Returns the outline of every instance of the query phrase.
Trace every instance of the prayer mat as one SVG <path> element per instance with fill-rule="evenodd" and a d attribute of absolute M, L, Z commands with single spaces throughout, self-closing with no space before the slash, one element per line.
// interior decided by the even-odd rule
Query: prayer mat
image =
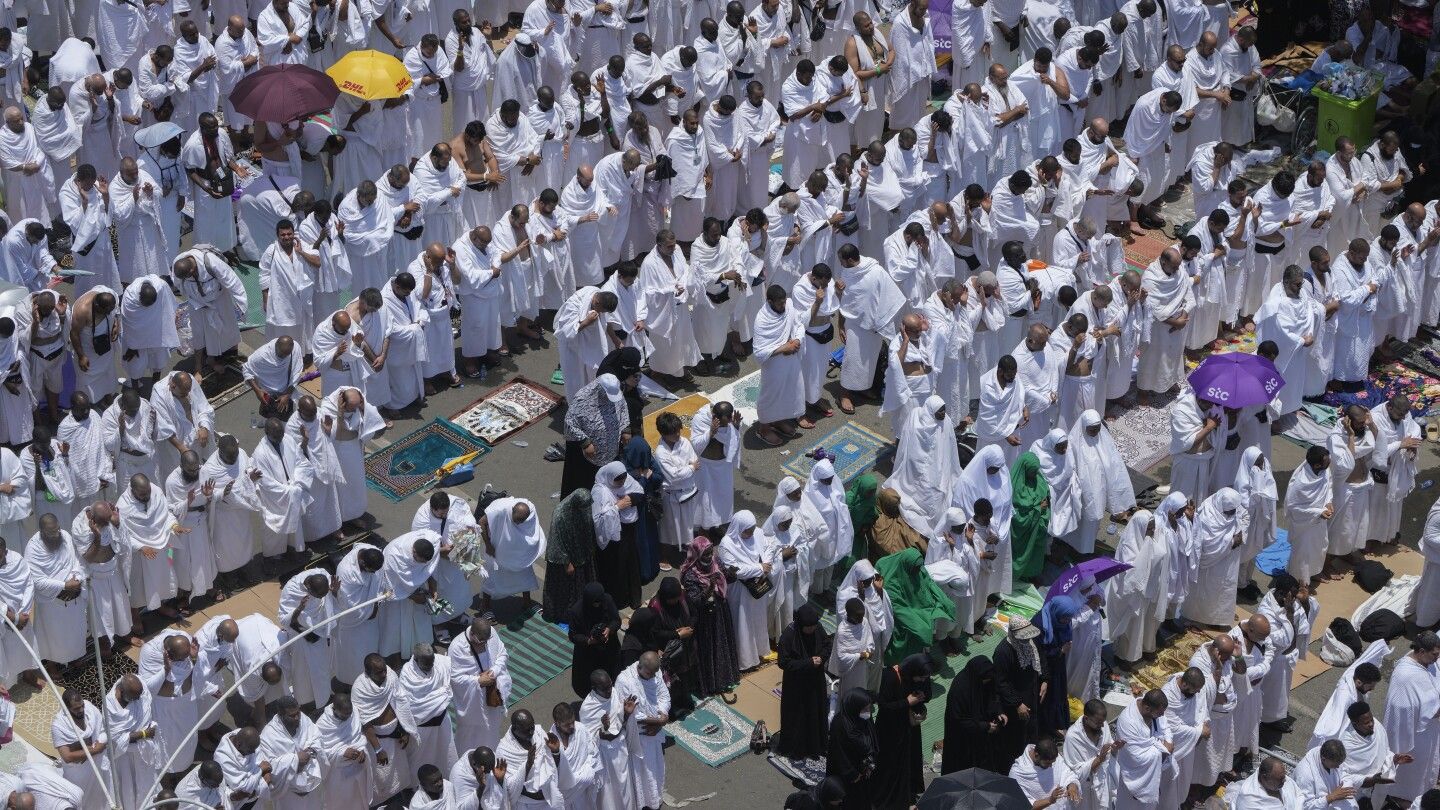
<path fill-rule="evenodd" d="M 448 460 L 477 451 L 482 457 L 493 448 L 457 425 L 436 417 L 433 421 L 392 443 L 383 449 L 368 455 L 365 460 L 367 486 L 397 503 L 426 488 L 434 482 L 434 472 Z"/>
<path fill-rule="evenodd" d="M 684 749 L 705 765 L 716 768 L 749 751 L 750 739 L 754 724 L 719 699 L 711 697 L 702 702 L 682 720 L 668 724 L 665 728 L 667 733 Z"/>
<path fill-rule="evenodd" d="M 656 448 L 660 442 L 660 435 L 656 426 L 656 420 L 661 414 L 672 413 L 681 419 L 681 435 L 689 438 L 689 426 L 691 418 L 697 413 L 710 405 L 710 400 L 701 394 L 693 394 L 668 404 L 663 408 L 643 416 L 643 431 L 646 442 Z"/>
<path fill-rule="evenodd" d="M 36 691 L 27 686 L 17 686 L 11 690 L 11 699 L 16 703 L 15 730 L 26 741 L 48 756 L 55 756 L 50 734 L 51 722 L 62 707 L 54 692 L 47 687 Z M 138 672 L 138 663 L 127 655 L 117 654 L 104 664 L 105 682 L 102 686 L 92 655 L 87 655 L 80 664 L 67 668 L 55 682 L 60 692 L 74 688 L 84 699 L 102 708 L 106 690 L 124 675 Z M 21 698 L 28 691 L 28 697 Z"/>
<path fill-rule="evenodd" d="M 741 414 L 746 424 L 751 425 L 758 423 L 756 407 L 759 399 L 761 371 L 757 370 L 711 393 L 704 394 L 711 403 L 724 401 L 732 404 L 737 412 Z"/>
<path fill-rule="evenodd" d="M 1240 352 L 1253 354 L 1257 351 L 1258 341 L 1256 333 L 1242 330 L 1241 332 L 1222 335 L 1219 339 L 1223 342 L 1221 348 L 1217 350 L 1207 347 L 1201 352 L 1199 359 L 1191 359 L 1188 355 L 1185 359 L 1187 373 L 1194 370 L 1204 358 L 1216 353 L 1223 353 Z"/>
<path fill-rule="evenodd" d="M 827 763 L 826 758 L 822 757 L 813 759 L 794 759 L 774 754 L 769 754 L 767 759 L 772 766 L 793 782 L 798 782 L 808 787 L 813 787 L 819 784 L 827 775 L 826 768 Z"/>
<path fill-rule="evenodd" d="M 815 462 L 813 457 L 816 450 L 822 447 L 834 459 L 833 463 L 838 477 L 846 484 L 873 467 L 881 454 L 894 451 L 890 439 L 852 421 L 847 421 L 812 443 L 781 467 L 783 471 L 803 482 L 807 480 Z"/>
<path fill-rule="evenodd" d="M 242 368 L 243 362 L 239 357 L 232 357 L 227 360 L 224 370 L 218 374 L 213 372 L 207 373 L 202 381 L 202 390 L 213 408 L 217 409 L 236 400 L 250 392 L 250 388 L 243 378 Z"/>
<path fill-rule="evenodd" d="M 512 683 L 510 699 L 513 705 L 541 687 L 570 667 L 573 659 L 573 647 L 565 631 L 541 618 L 540 608 L 537 604 L 527 616 L 509 623 L 495 625 L 509 653 L 509 667 Z"/>
<path fill-rule="evenodd" d="M 1288 531 L 1284 529 L 1277 529 L 1275 541 L 1262 550 L 1255 560 L 1256 567 L 1268 576 L 1273 576 L 1287 568 L 1291 551 L 1291 547 L 1288 541 Z"/>
<path fill-rule="evenodd" d="M 1181 635 L 1172 638 L 1164 649 L 1157 650 L 1155 659 L 1150 663 L 1132 672 L 1130 681 L 1132 686 L 1138 684 L 1145 690 L 1161 688 L 1172 674 L 1183 671 L 1188 668 L 1190 658 L 1199 647 L 1210 640 L 1210 636 L 1198 630 L 1192 629 Z"/>
<path fill-rule="evenodd" d="M 515 376 L 449 418 L 454 424 L 493 446 L 546 417 L 563 398 L 544 385 L 529 380 L 522 376 Z"/>
<path fill-rule="evenodd" d="M 1162 230 L 1147 230 L 1144 234 L 1136 237 L 1134 242 L 1124 245 L 1124 254 L 1127 267 L 1143 274 L 1146 268 L 1157 259 L 1165 249 L 1175 245 L 1177 240 L 1173 239 Z"/>
<path fill-rule="evenodd" d="M 259 266 L 242 262 L 232 267 L 239 277 L 245 290 L 247 301 L 247 312 L 245 320 L 240 324 L 240 329 L 245 330 L 262 327 L 265 323 L 265 317 L 261 287 Z"/>
<path fill-rule="evenodd" d="M 1406 343 L 1392 341 L 1388 345 L 1399 362 L 1427 376 L 1440 378 L 1440 340 L 1433 339 L 1426 332 L 1421 332 L 1413 341 Z"/>
<path fill-rule="evenodd" d="M 1174 398 L 1165 396 L 1163 404 L 1157 404 L 1161 400 L 1154 400 L 1150 406 L 1136 406 L 1127 411 L 1108 425 L 1119 452 L 1128 467 L 1141 472 L 1147 471 L 1169 457 L 1170 412 L 1174 404 Z"/>
<path fill-rule="evenodd" d="M 1363 391 L 1351 393 L 1328 392 L 1319 400 L 1324 404 L 1340 409 L 1353 405 L 1359 405 L 1368 410 L 1387 401 L 1396 394 L 1402 394 L 1412 398 L 1412 415 L 1418 418 L 1433 413 L 1440 413 L 1440 379 L 1422 373 L 1400 362 L 1393 362 L 1372 366 Z"/>

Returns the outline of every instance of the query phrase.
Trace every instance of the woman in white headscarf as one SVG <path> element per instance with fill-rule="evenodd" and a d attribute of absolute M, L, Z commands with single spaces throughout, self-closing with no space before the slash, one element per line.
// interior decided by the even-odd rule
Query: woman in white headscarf
<path fill-rule="evenodd" d="M 1085 574 L 1070 596 L 1082 607 L 1071 619 L 1071 645 L 1066 657 L 1067 694 L 1083 703 L 1100 695 L 1101 654 L 1104 641 L 1104 620 L 1101 610 L 1104 603 L 1104 592 L 1097 584 L 1093 576 Z"/>
<path fill-rule="evenodd" d="M 1157 631 L 1165 617 L 1169 590 L 1169 548 L 1167 542 L 1168 533 L 1160 529 L 1161 521 L 1143 508 L 1132 515 L 1121 536 L 1114 560 L 1131 565 L 1130 569 L 1108 580 L 1106 597 L 1109 632 L 1117 660 L 1136 663 L 1145 653 L 1153 651 Z M 1177 496 L 1178 507 L 1184 507 L 1184 496 L 1173 492 Z"/>
<path fill-rule="evenodd" d="M 1185 493 L 1172 488 L 1171 492 L 1161 503 L 1156 512 L 1156 535 L 1163 537 L 1167 556 L 1167 591 L 1165 609 L 1165 618 L 1174 619 L 1179 617 L 1184 602 L 1198 580 L 1198 568 L 1192 561 L 1196 553 L 1194 526 L 1194 506 Z"/>
<path fill-rule="evenodd" d="M 1100 415 L 1095 410 L 1086 410 L 1070 430 L 1069 444 L 1075 468 L 1087 470 L 1087 474 L 1078 476 L 1080 505 L 1079 526 L 1075 533 L 1064 538 L 1065 542 L 1081 554 L 1093 554 L 1100 522 L 1106 514 L 1121 514 L 1135 508 L 1135 498 L 1127 467 Z"/>
<path fill-rule="evenodd" d="M 760 530 L 768 546 L 774 555 L 771 574 L 775 589 L 770 610 L 770 632 L 776 638 L 790 622 L 796 609 L 807 601 L 811 580 L 811 555 L 809 542 L 798 533 L 791 531 L 794 521 L 794 511 L 789 506 L 781 505 L 775 508 Z"/>
<path fill-rule="evenodd" d="M 640 591 L 638 550 L 635 535 L 643 487 L 629 475 L 623 462 L 613 461 L 601 467 L 592 486 L 591 514 L 595 525 L 597 546 L 596 561 L 597 580 L 602 583 L 619 608 L 637 608 L 642 604 Z"/>
<path fill-rule="evenodd" d="M 893 608 L 889 595 L 883 590 L 883 578 L 878 576 L 876 570 L 868 560 L 862 558 L 854 564 L 843 580 L 837 591 L 836 602 L 836 615 L 845 616 L 846 604 L 851 598 L 858 598 L 864 604 L 867 622 L 872 636 L 877 657 L 881 655 L 888 645 L 895 624 Z M 878 685 L 878 670 L 874 675 Z"/>
<path fill-rule="evenodd" d="M 802 494 L 798 521 L 812 544 L 812 592 L 821 593 L 828 589 L 832 576 L 831 568 L 852 552 L 854 537 L 854 529 L 846 501 L 843 482 L 837 477 L 832 462 L 824 458 L 813 467 Z"/>
<path fill-rule="evenodd" d="M 758 530 L 756 518 L 750 510 L 742 510 L 734 516 L 717 550 L 720 565 L 735 582 L 727 591 L 727 599 L 734 629 L 735 651 L 739 668 L 743 671 L 757 667 L 770 650 L 768 631 L 768 613 L 774 592 L 767 592 L 760 596 L 754 594 L 765 587 L 774 568 L 774 553 Z"/>
<path fill-rule="evenodd" d="M 1056 427 L 1032 444 L 1029 449 L 1038 459 L 1040 472 L 1048 487 L 1050 513 L 1048 531 L 1052 537 L 1063 537 L 1078 528 L 1081 508 L 1079 483 L 1075 472 L 1076 468 L 1069 453 L 1069 436 L 1065 430 Z"/>
<path fill-rule="evenodd" d="M 901 497 L 901 512 L 907 522 L 927 537 L 941 531 L 946 509 L 950 507 L 950 498 L 961 471 L 956 442 L 954 421 L 946 411 L 945 401 L 941 397 L 932 395 L 925 400 L 922 407 L 911 410 L 900 433 L 892 472 L 885 482 L 886 487 L 895 490 Z"/>
<path fill-rule="evenodd" d="M 1270 463 L 1259 447 L 1251 446 L 1244 451 L 1234 481 L 1234 488 L 1249 511 L 1250 520 L 1242 550 L 1239 582 L 1248 587 L 1252 583 L 1256 557 L 1275 540 L 1277 489 Z"/>
<path fill-rule="evenodd" d="M 940 532 L 927 546 L 925 567 L 932 580 L 950 597 L 956 608 L 955 620 L 936 620 L 935 625 L 935 638 L 939 641 L 956 642 L 973 628 L 971 608 L 974 591 L 980 572 L 980 560 L 974 544 L 980 538 L 975 538 L 964 511 L 953 507 L 947 510 Z"/>
<path fill-rule="evenodd" d="M 1182 612 L 1185 618 L 1204 625 L 1228 627 L 1234 623 L 1234 613 L 1242 548 L 1249 523 L 1249 511 L 1236 490 L 1227 487 L 1210 496 L 1197 510 L 1192 528 L 1198 574 L 1195 586 L 1187 596 Z"/>
<path fill-rule="evenodd" d="M 787 475 L 777 483 L 775 497 L 772 504 L 772 511 L 784 506 L 797 513 L 801 506 L 803 484 L 793 476 Z"/>
<path fill-rule="evenodd" d="M 985 594 L 1008 593 L 1012 590 L 1012 560 L 1010 530 L 1010 521 L 1012 513 L 1012 487 L 1010 475 L 1005 462 L 1005 453 L 1000 447 L 992 445 L 982 448 L 962 471 L 951 503 L 964 511 L 968 518 L 974 519 L 976 501 L 987 500 L 992 510 L 989 526 L 1000 537 L 994 548 L 996 556 L 983 588 Z"/>

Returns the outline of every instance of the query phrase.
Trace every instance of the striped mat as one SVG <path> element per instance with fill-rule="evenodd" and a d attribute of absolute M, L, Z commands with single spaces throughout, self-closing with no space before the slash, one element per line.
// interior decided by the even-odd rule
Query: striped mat
<path fill-rule="evenodd" d="M 545 621 L 539 616 L 540 608 L 536 605 L 527 617 L 496 626 L 506 647 L 512 683 L 510 698 L 512 704 L 525 698 L 571 666 L 573 649 L 566 632 L 559 627 Z"/>

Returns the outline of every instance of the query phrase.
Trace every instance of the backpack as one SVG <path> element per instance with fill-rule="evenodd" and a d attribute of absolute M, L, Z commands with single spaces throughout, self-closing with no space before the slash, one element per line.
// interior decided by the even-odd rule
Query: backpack
<path fill-rule="evenodd" d="M 1375 560 L 1365 560 L 1355 567 L 1354 580 L 1366 593 L 1372 594 L 1376 593 L 1386 586 L 1394 576 L 1393 572 L 1381 563 Z"/>
<path fill-rule="evenodd" d="M 1359 633 L 1361 640 L 1367 643 L 1380 639 L 1388 641 L 1403 636 L 1405 632 L 1405 623 L 1403 619 L 1391 610 L 1382 608 L 1374 612 L 1363 621 Z"/>

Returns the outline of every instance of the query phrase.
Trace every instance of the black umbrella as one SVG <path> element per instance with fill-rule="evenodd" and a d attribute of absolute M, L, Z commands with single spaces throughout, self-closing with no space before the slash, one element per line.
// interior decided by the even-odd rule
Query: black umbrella
<path fill-rule="evenodd" d="M 1018 810 L 1030 810 L 1032 805 L 1016 781 L 1007 776 L 976 768 L 971 768 L 946 775 L 932 781 L 918 801 L 917 810 Z"/>

